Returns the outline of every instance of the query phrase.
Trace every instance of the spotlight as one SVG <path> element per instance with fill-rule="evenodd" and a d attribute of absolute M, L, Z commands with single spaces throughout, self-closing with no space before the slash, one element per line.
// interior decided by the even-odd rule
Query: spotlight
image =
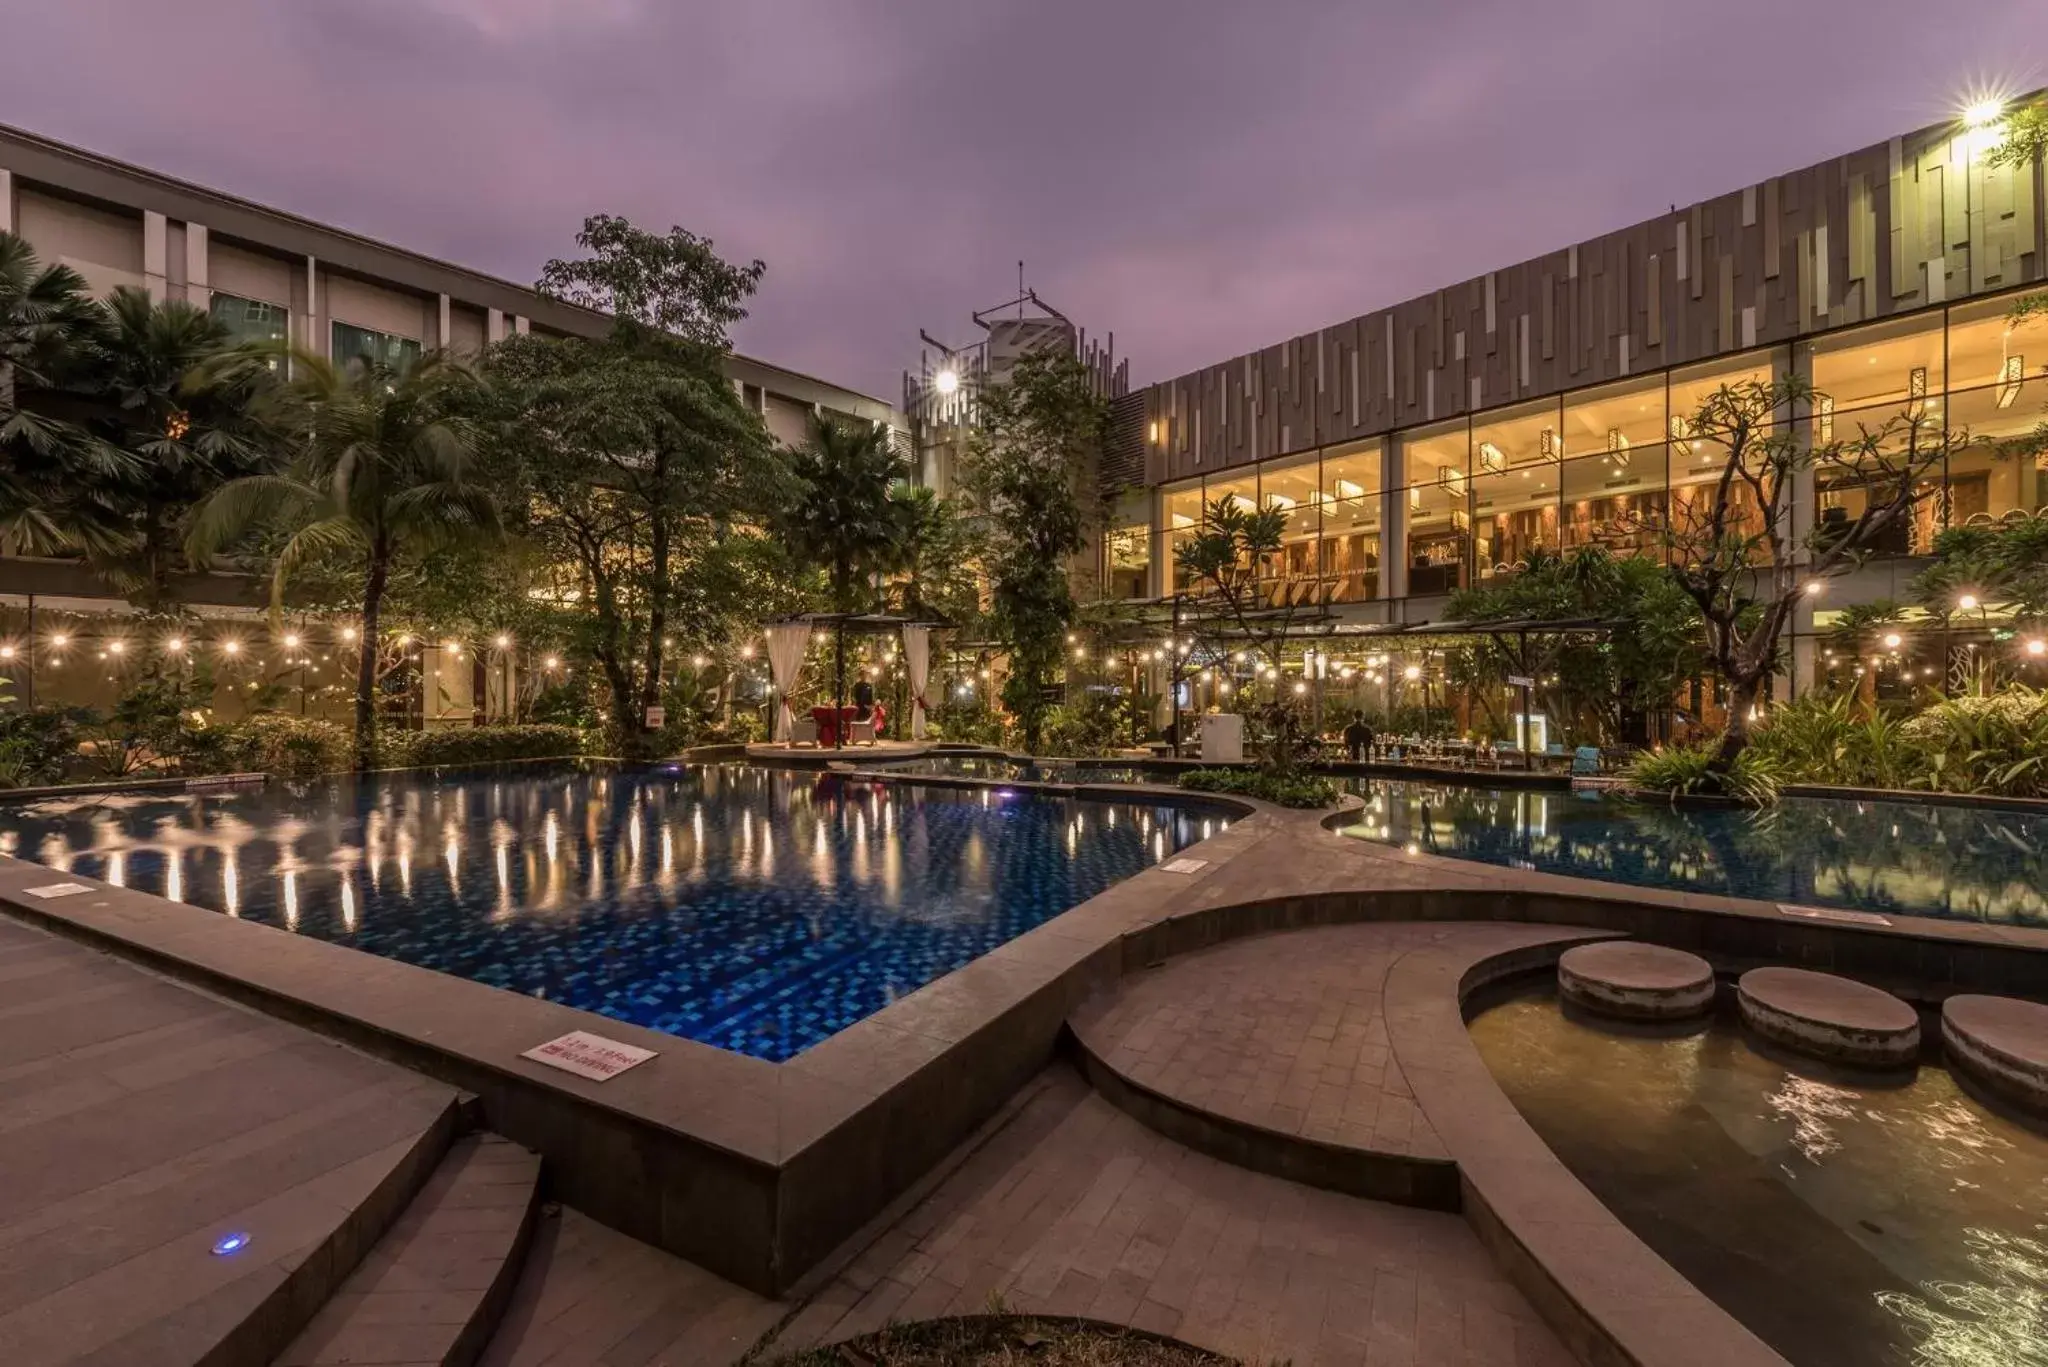
<path fill-rule="evenodd" d="M 1962 113 L 1962 120 L 1966 127 L 1977 129 L 1985 128 L 1997 122 L 2004 114 L 2004 101 L 1997 98 L 1984 98 L 1973 101 L 1965 107 Z"/>
<path fill-rule="evenodd" d="M 960 377 L 957 371 L 949 367 L 939 370 L 934 377 L 934 386 L 939 394 L 949 396 L 958 391 L 960 384 Z"/>
<path fill-rule="evenodd" d="M 1803 592 L 1808 596 L 1818 596 L 1825 591 L 1825 581 L 1818 579 L 1807 580 L 1803 587 Z"/>
<path fill-rule="evenodd" d="M 1976 610 L 1979 604 L 1974 594 L 1965 593 L 1958 598 L 1957 603 L 1958 609 L 1965 612 Z"/>
<path fill-rule="evenodd" d="M 1883 638 L 1883 644 L 1889 650 L 1896 650 L 1902 645 L 1902 638 L 1900 634 L 1895 632 L 1886 634 Z"/>

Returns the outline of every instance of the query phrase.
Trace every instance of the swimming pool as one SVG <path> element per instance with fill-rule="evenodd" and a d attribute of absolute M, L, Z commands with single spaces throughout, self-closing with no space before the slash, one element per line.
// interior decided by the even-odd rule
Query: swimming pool
<path fill-rule="evenodd" d="M 0 812 L 0 852 L 769 1060 L 784 1060 L 1229 823 L 1224 816 L 1155 804 L 1097 802 L 1026 793 L 877 784 L 839 776 L 735 766 L 372 775 L 217 794 L 129 794 L 38 803 Z"/>
<path fill-rule="evenodd" d="M 1345 834 L 1447 856 L 1613 882 L 1755 899 L 1893 914 L 2048 926 L 2048 814 L 2003 809 L 1789 797 L 1767 810 L 1677 808 L 1596 794 L 1508 790 L 1368 779 L 1347 785 L 1368 803 Z"/>

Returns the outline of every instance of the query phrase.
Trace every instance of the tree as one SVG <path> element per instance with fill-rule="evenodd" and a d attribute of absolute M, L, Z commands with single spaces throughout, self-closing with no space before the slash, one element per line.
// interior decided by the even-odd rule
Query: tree
<path fill-rule="evenodd" d="M 1967 437 L 1944 435 L 1940 422 L 1916 406 L 1874 428 L 1862 423 L 1853 437 L 1808 439 L 1790 420 L 1795 406 L 1817 408 L 1819 396 L 1797 377 L 1724 385 L 1708 396 L 1685 424 L 1684 438 L 1691 450 L 1719 448 L 1719 472 L 1708 482 L 1673 492 L 1670 509 L 1650 522 L 1667 553 L 1669 571 L 1704 619 L 1708 656 L 1728 686 L 1728 723 L 1715 758 L 1718 773 L 1727 774 L 1749 738 L 1752 712 L 1778 665 L 1779 642 L 1809 584 L 1845 574 L 1886 541 L 1887 534 L 1910 519 L 1930 476 L 1938 478 L 1953 444 Z M 1850 521 L 1817 525 L 1801 539 L 1793 537 L 1790 502 L 1794 485 L 1807 472 L 1838 487 L 1853 487 L 1863 494 L 1863 509 Z"/>
<path fill-rule="evenodd" d="M 515 494 L 513 524 L 576 572 L 568 591 L 588 606 L 579 644 L 605 680 L 615 742 L 631 752 L 644 743 L 646 709 L 658 703 L 675 613 L 682 606 L 700 623 L 708 607 L 692 595 L 709 557 L 787 497 L 788 477 L 757 417 L 746 410 L 703 348 L 661 345 L 658 339 L 588 341 L 529 337 L 507 340 L 485 362 L 499 410 L 488 455 L 495 480 Z"/>
<path fill-rule="evenodd" d="M 144 607 L 159 608 L 168 601 L 170 575 L 183 538 L 183 523 L 194 506 L 225 481 L 258 471 L 270 453 L 266 436 L 255 416 L 274 374 L 268 357 L 234 353 L 233 337 L 205 311 L 181 301 L 156 302 L 142 289 L 122 285 L 108 299 L 92 331 L 93 361 L 83 396 L 88 406 L 82 424 L 90 436 L 124 455 L 120 476 L 106 491 L 107 538 L 87 550 L 96 567 Z"/>
<path fill-rule="evenodd" d="M 1938 534 L 1933 543 L 1933 561 L 1912 583 L 1913 596 L 1931 612 L 1944 616 L 1958 610 L 1966 595 L 1982 604 L 2003 606 L 2021 625 L 2048 622 L 2048 519 L 2025 518 L 1992 525 L 1952 527 Z"/>
<path fill-rule="evenodd" d="M 987 548 L 985 565 L 991 588 L 990 624 L 1010 655 L 1001 697 L 1020 725 L 1027 751 L 1038 750 L 1055 675 L 1064 660 L 1065 636 L 1076 610 L 1069 574 L 1069 559 L 1085 545 L 1086 522 L 1078 493 L 1097 471 L 1108 427 L 1108 407 L 1081 361 L 1064 347 L 1044 346 L 1022 355 L 1005 378 L 980 393 L 981 424 L 970 445 L 962 482 Z"/>
<path fill-rule="evenodd" d="M 1247 645 L 1275 675 L 1275 698 L 1279 697 L 1277 680 L 1288 635 L 1306 603 L 1290 593 L 1282 593 L 1276 601 L 1265 580 L 1282 555 L 1289 511 L 1271 500 L 1256 508 L 1231 497 L 1222 497 L 1207 506 L 1202 527 L 1182 541 L 1175 551 L 1177 568 L 1197 590 L 1199 608 L 1226 620 L 1236 637 Z"/>
<path fill-rule="evenodd" d="M 740 267 L 718 257 L 712 241 L 675 226 L 663 237 L 636 227 L 620 216 L 601 214 L 587 218 L 575 241 L 592 254 L 581 260 L 550 260 L 536 285 L 542 293 L 613 315 L 616 320 L 721 351 L 727 348 L 729 327 L 747 316 L 745 301 L 756 291 L 766 269 L 759 259 Z"/>
<path fill-rule="evenodd" d="M 1983 158 L 1983 165 L 1995 168 L 2021 168 L 2033 165 L 2048 149 L 2048 98 L 2038 98 L 2005 117 L 1999 142 Z"/>
<path fill-rule="evenodd" d="M 788 494 L 786 466 L 774 457 L 761 422 L 743 407 L 723 371 L 731 325 L 747 317 L 746 305 L 766 271 L 760 260 L 738 266 L 719 257 L 711 240 L 677 227 L 657 236 L 616 215 L 588 217 L 576 239 L 588 256 L 546 263 L 536 287 L 545 294 L 614 315 L 614 328 L 602 344 L 563 347 L 544 368 L 552 372 L 541 397 L 552 406 L 551 431 L 567 445 L 560 462 L 541 454 L 542 482 L 552 489 L 541 523 L 560 534 L 605 600 L 591 645 L 613 696 L 613 720 L 623 746 L 639 748 L 647 709 L 658 703 L 681 562 L 731 533 L 730 519 L 769 517 Z M 605 527 L 645 538 L 622 560 L 593 533 Z M 580 494 L 561 479 L 581 468 L 601 482 Z"/>
<path fill-rule="evenodd" d="M 911 470 L 908 458 L 894 448 L 888 428 L 819 414 L 812 416 L 806 441 L 790 453 L 791 471 L 801 483 L 801 493 L 784 508 L 779 526 L 786 542 L 827 572 L 831 609 L 836 612 L 871 611 L 876 604 L 873 580 L 888 568 L 908 530 L 905 499 Z"/>
<path fill-rule="evenodd" d="M 0 546 L 13 553 L 47 553 L 80 547 L 110 547 L 102 496 L 108 481 L 127 475 L 130 462 L 118 448 L 91 440 L 65 411 L 65 393 L 89 365 L 97 305 L 87 296 L 84 278 L 67 266 L 41 264 L 24 238 L 0 230 Z"/>
<path fill-rule="evenodd" d="M 979 562 L 981 550 L 975 528 L 956 503 L 939 497 L 933 489 L 920 486 L 901 489 L 895 501 L 899 524 L 897 539 L 887 558 L 886 569 L 893 578 L 887 588 L 893 609 L 909 617 L 939 620 L 962 628 L 979 616 L 980 598 Z"/>
<path fill-rule="evenodd" d="M 246 532 L 268 522 L 289 530 L 276 556 L 272 584 L 272 614 L 281 612 L 287 586 L 300 567 L 328 554 L 352 557 L 360 570 L 361 623 L 355 705 L 354 762 L 360 771 L 374 762 L 374 706 L 380 644 L 380 612 L 393 567 L 401 553 L 499 533 L 499 506 L 487 487 L 473 479 L 475 381 L 470 372 L 435 352 L 404 370 L 360 359 L 341 367 L 322 357 L 300 354 L 292 357 L 293 378 L 270 407 L 292 454 L 284 470 L 238 477 L 216 490 L 195 513 L 187 538 L 187 554 L 199 564 Z"/>
<path fill-rule="evenodd" d="M 1536 680 L 1530 691 L 1548 715 L 1566 719 L 1575 730 L 1609 739 L 1623 739 L 1635 722 L 1668 710 L 1682 682 L 1697 672 L 1700 619 L 1695 606 L 1658 562 L 1638 556 L 1617 556 L 1603 546 L 1587 546 L 1563 553 L 1540 549 L 1529 555 L 1527 570 L 1457 592 L 1446 606 L 1446 618 L 1471 622 L 1602 621 L 1607 626 L 1598 632 L 1500 632 L 1471 643 L 1468 684 L 1491 717 L 1493 699 L 1515 675 Z"/>

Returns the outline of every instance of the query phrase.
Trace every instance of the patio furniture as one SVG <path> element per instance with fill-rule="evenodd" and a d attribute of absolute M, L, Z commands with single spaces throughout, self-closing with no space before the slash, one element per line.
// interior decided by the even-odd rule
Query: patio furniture
<path fill-rule="evenodd" d="M 817 720 L 808 717 L 794 720 L 791 724 L 790 744 L 795 745 L 818 745 L 819 727 Z"/>

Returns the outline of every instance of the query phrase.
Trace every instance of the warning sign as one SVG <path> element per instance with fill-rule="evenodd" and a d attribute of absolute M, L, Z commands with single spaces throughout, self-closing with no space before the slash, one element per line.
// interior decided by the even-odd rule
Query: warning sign
<path fill-rule="evenodd" d="M 657 1052 L 611 1040 L 581 1030 L 564 1035 L 524 1052 L 521 1056 L 597 1081 L 605 1081 L 655 1056 Z"/>

